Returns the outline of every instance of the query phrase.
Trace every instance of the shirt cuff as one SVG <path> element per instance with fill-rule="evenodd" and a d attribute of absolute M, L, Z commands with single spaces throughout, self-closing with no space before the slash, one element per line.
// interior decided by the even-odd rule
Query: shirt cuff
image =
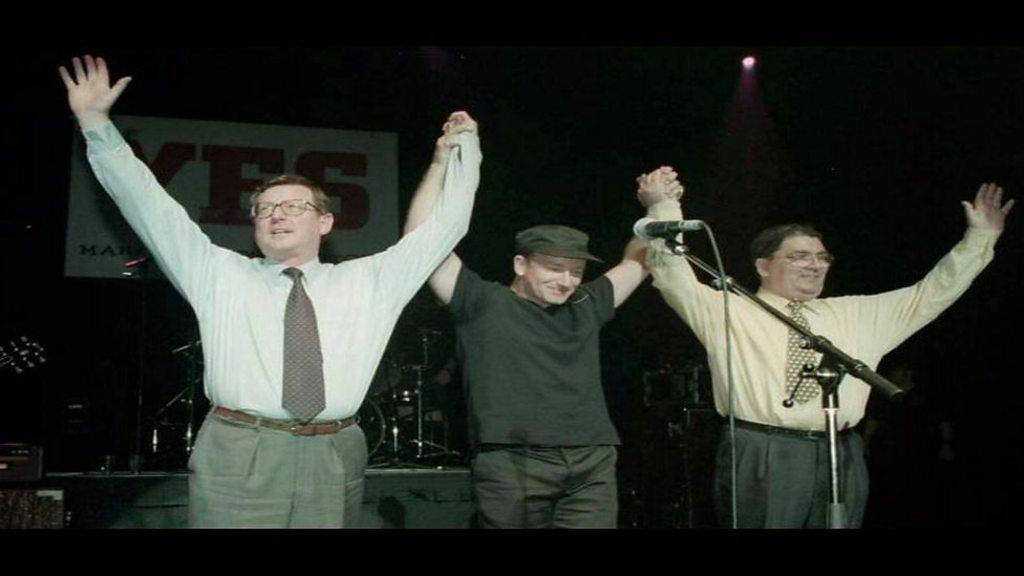
<path fill-rule="evenodd" d="M 680 203 L 676 200 L 672 199 L 665 199 L 648 207 L 647 212 L 648 217 L 658 220 L 683 220 L 682 212 Z"/>
<path fill-rule="evenodd" d="M 985 228 L 978 228 L 969 226 L 966 231 L 964 237 L 964 242 L 969 245 L 975 245 L 977 246 L 994 244 L 1003 231 L 994 230 Z"/>
<path fill-rule="evenodd" d="M 84 130 L 83 133 L 90 153 L 97 154 L 109 153 L 127 144 L 120 133 L 112 122 L 108 122 L 99 128 Z"/>
<path fill-rule="evenodd" d="M 464 162 L 471 160 L 480 163 L 482 156 L 480 149 L 480 142 L 478 134 L 470 132 L 463 132 L 458 135 L 460 144 L 462 148 L 462 158 Z"/>

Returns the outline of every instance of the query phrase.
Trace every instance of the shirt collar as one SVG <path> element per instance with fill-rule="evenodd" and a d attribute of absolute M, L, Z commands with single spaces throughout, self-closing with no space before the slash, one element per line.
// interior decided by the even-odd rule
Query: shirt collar
<path fill-rule="evenodd" d="M 756 295 L 776 309 L 788 314 L 790 310 L 787 308 L 788 300 L 762 287 L 758 291 Z M 804 306 L 803 310 L 817 313 L 816 306 L 817 299 L 803 301 Z"/>
<path fill-rule="evenodd" d="M 271 258 L 267 257 L 261 260 L 261 274 L 269 281 L 276 281 L 281 278 L 289 279 L 282 272 L 289 267 Z M 319 257 L 316 257 L 296 267 L 302 271 L 307 285 L 313 283 L 323 271 L 324 265 L 320 262 Z"/>

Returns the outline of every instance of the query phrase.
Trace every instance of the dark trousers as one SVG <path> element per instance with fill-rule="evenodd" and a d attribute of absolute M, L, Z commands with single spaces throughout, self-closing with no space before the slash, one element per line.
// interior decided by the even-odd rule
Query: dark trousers
<path fill-rule="evenodd" d="M 485 528 L 616 528 L 618 513 L 616 470 L 617 452 L 615 446 L 561 447 L 500 446 L 490 445 L 481 450 L 472 462 L 472 488 L 480 525 Z"/>
<path fill-rule="evenodd" d="M 827 528 L 829 493 L 827 439 L 800 437 L 737 427 L 735 431 L 737 472 L 736 484 L 737 502 L 737 527 L 742 528 Z M 845 508 L 846 527 L 853 528 L 861 527 L 869 490 L 868 475 L 863 455 L 863 442 L 857 431 L 849 430 L 840 434 L 838 440 L 840 499 Z M 718 448 L 715 477 L 715 505 L 721 527 L 731 527 L 731 460 L 729 430 L 726 425 Z"/>

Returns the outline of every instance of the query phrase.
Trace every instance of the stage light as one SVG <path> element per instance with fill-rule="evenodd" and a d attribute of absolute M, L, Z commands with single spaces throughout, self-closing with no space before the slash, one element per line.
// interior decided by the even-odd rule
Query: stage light
<path fill-rule="evenodd" d="M 748 56 L 742 59 L 742 64 L 745 69 L 749 70 L 754 67 L 756 63 L 756 59 L 752 56 Z"/>

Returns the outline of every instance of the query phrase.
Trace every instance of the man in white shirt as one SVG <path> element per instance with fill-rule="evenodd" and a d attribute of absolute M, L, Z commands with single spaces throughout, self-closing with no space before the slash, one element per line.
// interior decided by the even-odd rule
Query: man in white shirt
<path fill-rule="evenodd" d="M 199 432 L 190 462 L 190 525 L 196 527 L 339 527 L 356 525 L 362 500 L 366 453 L 365 437 L 354 420 L 399 314 L 423 283 L 467 231 L 482 160 L 475 122 L 464 111 L 450 115 L 434 156 L 445 160 L 443 192 L 429 218 L 384 252 L 334 265 L 318 261 L 320 238 L 331 230 L 334 221 L 319 186 L 302 177 L 287 175 L 267 181 L 252 198 L 254 237 L 265 258 L 250 258 L 214 245 L 159 184 L 145 164 L 138 160 L 109 119 L 109 110 L 131 80 L 127 76 L 111 85 L 105 61 L 87 56 L 73 59 L 74 78 L 64 66 L 58 69 L 68 91 L 69 104 L 83 132 L 93 172 L 173 285 L 188 300 L 197 317 L 204 350 L 204 386 L 213 408 Z"/>

